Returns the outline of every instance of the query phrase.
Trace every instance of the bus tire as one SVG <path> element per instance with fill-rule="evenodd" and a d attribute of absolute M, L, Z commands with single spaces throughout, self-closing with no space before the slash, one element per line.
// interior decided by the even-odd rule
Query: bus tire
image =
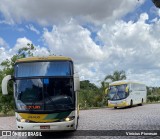
<path fill-rule="evenodd" d="M 72 131 L 76 131 L 78 127 L 78 116 L 77 118 L 77 122 L 74 126 L 74 130 Z"/>
<path fill-rule="evenodd" d="M 141 106 L 143 105 L 143 97 L 142 100 L 140 104 L 138 105 Z"/>
<path fill-rule="evenodd" d="M 131 99 L 130 104 L 130 109 L 133 105 L 133 101 Z"/>
<path fill-rule="evenodd" d="M 77 130 L 78 126 L 79 116 L 77 118 L 76 130 Z"/>
<path fill-rule="evenodd" d="M 143 97 L 142 99 L 142 106 L 143 104 Z"/>

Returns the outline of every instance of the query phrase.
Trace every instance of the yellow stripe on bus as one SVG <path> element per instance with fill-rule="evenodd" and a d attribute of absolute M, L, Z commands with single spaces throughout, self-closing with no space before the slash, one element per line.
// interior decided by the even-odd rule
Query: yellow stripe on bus
<path fill-rule="evenodd" d="M 58 120 L 60 119 L 50 119 L 46 120 L 45 117 L 49 114 L 35 114 L 23 113 L 19 113 L 19 114 L 23 119 L 35 122 L 53 122 Z"/>

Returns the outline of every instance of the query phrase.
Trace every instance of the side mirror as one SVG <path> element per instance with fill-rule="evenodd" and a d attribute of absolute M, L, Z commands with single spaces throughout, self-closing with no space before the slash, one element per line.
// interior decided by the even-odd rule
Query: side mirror
<path fill-rule="evenodd" d="M 74 73 L 74 91 L 79 91 L 80 89 L 80 84 L 79 77 L 78 73 Z"/>
<path fill-rule="evenodd" d="M 125 90 L 125 92 L 129 93 L 129 90 L 128 85 Z"/>
<path fill-rule="evenodd" d="M 109 90 L 109 88 L 106 88 L 104 92 L 106 96 L 108 94 Z"/>
<path fill-rule="evenodd" d="M 2 93 L 3 95 L 7 95 L 8 94 L 8 90 L 7 87 L 8 83 L 12 78 L 12 76 L 10 75 L 8 75 L 4 77 L 2 81 Z"/>

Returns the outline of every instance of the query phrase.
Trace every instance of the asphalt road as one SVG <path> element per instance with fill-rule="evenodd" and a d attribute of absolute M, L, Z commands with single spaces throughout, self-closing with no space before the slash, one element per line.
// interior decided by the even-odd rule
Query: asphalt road
<path fill-rule="evenodd" d="M 137 106 L 130 108 L 121 108 L 117 109 L 109 108 L 98 109 L 88 110 L 84 110 L 80 112 L 79 127 L 78 129 L 83 130 L 160 130 L 160 104 L 148 104 L 141 106 Z"/>
<path fill-rule="evenodd" d="M 95 133 L 100 130 L 104 131 L 107 130 L 114 130 L 112 131 L 119 130 L 127 130 L 125 131 L 134 130 L 160 130 L 160 104 L 148 104 L 141 106 L 137 106 L 130 108 L 121 108 L 117 109 L 107 108 L 98 109 L 86 110 L 81 110 L 80 112 L 80 116 L 78 130 L 82 131 L 83 130 L 87 130 L 87 131 Z M 14 130 L 16 129 L 15 122 L 15 117 L 13 116 L 11 117 L 0 117 L 0 130 Z M 160 138 L 160 136 L 158 137 L 155 138 Z M 80 138 L 80 137 L 81 136 L 77 137 Z"/>

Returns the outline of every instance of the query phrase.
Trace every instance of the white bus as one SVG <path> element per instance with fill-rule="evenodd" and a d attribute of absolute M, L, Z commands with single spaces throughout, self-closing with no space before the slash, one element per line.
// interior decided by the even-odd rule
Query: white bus
<path fill-rule="evenodd" d="M 132 107 L 134 105 L 143 105 L 141 104 L 146 103 L 147 93 L 146 86 L 144 84 L 132 81 L 122 80 L 120 81 L 116 81 L 109 84 L 109 88 L 108 93 L 109 98 L 108 103 L 108 107 L 114 107 L 112 108 L 123 107 L 129 106 Z"/>
<path fill-rule="evenodd" d="M 8 95 L 7 86 L 9 80 L 14 80 L 14 90 L 15 110 L 15 114 L 17 126 L 18 130 L 61 130 L 77 130 L 79 112 L 78 105 L 78 91 L 80 87 L 79 78 L 78 74 L 74 72 L 74 68 L 72 59 L 67 57 L 59 56 L 50 56 L 48 57 L 33 57 L 20 59 L 16 61 L 14 68 L 14 76 L 9 75 L 5 77 L 2 82 L 2 92 L 4 95 Z"/>

